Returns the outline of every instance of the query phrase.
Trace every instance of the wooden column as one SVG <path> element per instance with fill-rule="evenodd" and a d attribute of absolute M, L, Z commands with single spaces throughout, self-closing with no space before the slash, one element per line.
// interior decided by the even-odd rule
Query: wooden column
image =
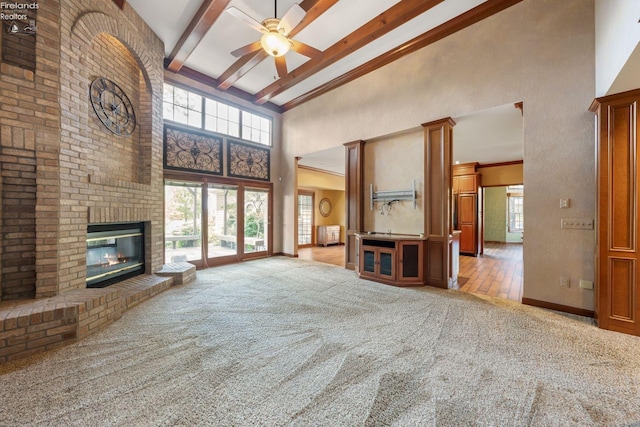
<path fill-rule="evenodd" d="M 424 197 L 424 230 L 428 239 L 426 243 L 426 270 L 425 281 L 427 285 L 444 288 L 448 288 L 450 284 L 450 236 L 452 231 L 451 218 L 452 156 L 452 135 L 455 122 L 450 117 L 421 125 L 424 129 L 424 180 L 425 184 Z"/>
<path fill-rule="evenodd" d="M 637 90 L 596 99 L 591 108 L 597 115 L 597 213 L 596 282 L 595 309 L 598 325 L 603 328 L 640 336 L 640 289 L 638 280 L 639 242 L 639 229 L 640 176 L 638 172 L 639 159 L 637 125 L 640 90 Z"/>
<path fill-rule="evenodd" d="M 364 164 L 364 141 L 356 141 L 344 144 L 346 150 L 345 161 L 345 194 L 346 216 L 345 257 L 345 268 L 353 270 L 355 267 L 357 258 L 355 233 L 361 231 L 363 226 Z"/>

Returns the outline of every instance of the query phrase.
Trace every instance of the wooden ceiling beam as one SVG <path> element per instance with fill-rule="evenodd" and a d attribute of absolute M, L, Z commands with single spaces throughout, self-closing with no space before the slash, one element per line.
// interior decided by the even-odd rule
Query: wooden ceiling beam
<path fill-rule="evenodd" d="M 445 0 L 401 0 L 390 8 L 326 49 L 321 57 L 315 59 L 311 59 L 287 75 L 256 94 L 256 103 L 261 104 L 267 101 L 327 67 L 386 34 L 412 19 L 431 9 Z"/>
<path fill-rule="evenodd" d="M 226 90 L 236 82 L 244 75 L 266 58 L 267 54 L 263 51 L 259 51 L 252 54 L 246 55 L 240 58 L 218 77 L 219 85 L 217 88 L 221 90 Z M 293 38 L 298 33 L 338 2 L 340 0 L 304 0 L 299 5 L 307 12 L 305 16 L 297 26 L 290 32 L 289 37 Z"/>
<path fill-rule="evenodd" d="M 168 59 L 165 59 L 165 67 L 164 77 L 166 82 L 173 84 L 178 84 L 203 93 L 212 94 L 211 92 L 207 91 L 202 92 L 202 89 L 197 86 L 201 85 L 206 88 L 211 89 L 216 88 L 219 82 L 215 79 L 198 71 L 191 69 L 187 66 L 183 66 L 179 73 L 171 73 L 166 67 L 168 64 Z M 239 99 L 252 103 L 254 98 L 252 94 L 235 87 L 231 87 L 226 93 L 230 94 Z M 282 107 L 269 102 L 261 106 L 277 113 L 283 113 Z"/>
<path fill-rule="evenodd" d="M 225 10 L 230 0 L 204 0 L 201 6 L 171 52 L 169 59 L 168 69 L 173 72 L 178 72 L 182 67 L 187 59 L 215 22 Z"/>
<path fill-rule="evenodd" d="M 489 0 L 462 14 L 391 50 L 344 74 L 337 78 L 282 105 L 284 112 L 360 77 L 376 69 L 395 61 L 404 56 L 414 52 L 437 41 L 514 5 L 523 0 Z"/>
<path fill-rule="evenodd" d="M 223 73 L 218 79 L 219 83 L 217 89 L 222 90 L 226 90 L 257 65 L 269 55 L 264 50 L 260 50 L 246 55 L 240 58 L 226 70 Z"/>

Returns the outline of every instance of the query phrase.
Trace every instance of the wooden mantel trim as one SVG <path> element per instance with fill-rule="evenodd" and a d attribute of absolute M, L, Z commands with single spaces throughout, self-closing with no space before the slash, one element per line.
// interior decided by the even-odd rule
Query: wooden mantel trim
<path fill-rule="evenodd" d="M 448 124 L 452 127 L 456 125 L 456 123 L 451 117 L 447 117 L 447 118 L 440 119 L 422 124 L 421 126 L 427 128 L 425 127 L 429 127 L 440 124 Z"/>
<path fill-rule="evenodd" d="M 609 102 L 613 100 L 618 100 L 627 98 L 631 98 L 640 96 L 640 89 L 634 89 L 627 91 L 618 93 L 604 96 L 600 97 L 594 99 L 589 108 L 589 111 L 596 113 L 601 103 L 605 102 Z"/>
<path fill-rule="evenodd" d="M 516 160 L 512 161 L 498 162 L 494 163 L 480 164 L 476 167 L 481 168 L 486 168 L 503 166 L 520 165 L 524 163 L 524 161 L 522 160 Z"/>
<path fill-rule="evenodd" d="M 514 103 L 514 107 L 520 110 L 522 115 L 523 115 L 523 102 L 521 101 L 519 102 Z"/>

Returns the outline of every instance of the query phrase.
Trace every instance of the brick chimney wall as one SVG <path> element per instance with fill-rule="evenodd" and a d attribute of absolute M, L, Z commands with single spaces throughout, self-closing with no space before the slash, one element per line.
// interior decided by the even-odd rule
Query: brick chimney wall
<path fill-rule="evenodd" d="M 57 169 L 60 133 L 59 80 L 59 27 L 60 3 L 55 0 L 46 0 L 35 14 L 38 24 L 38 35 L 10 34 L 4 32 L 0 35 L 2 52 L 0 66 L 0 173 L 2 179 L 0 186 L 1 203 L 0 228 L 1 241 L 0 284 L 0 299 L 17 299 L 53 295 L 57 292 L 57 272 L 59 187 Z"/>
<path fill-rule="evenodd" d="M 34 72 L 5 62 L 0 64 L 0 126 L 0 190 L 2 197 L 0 224 L 2 264 L 0 263 L 1 299 L 53 296 L 68 290 L 84 288 L 86 275 L 86 236 L 88 223 L 141 221 L 145 223 L 147 273 L 158 270 L 163 264 L 162 95 L 164 46 L 128 4 L 122 12 L 111 0 L 40 0 L 37 15 L 36 60 Z M 138 125 L 131 136 L 118 136 L 110 132 L 97 118 L 89 100 L 89 84 L 97 77 L 104 77 L 114 81 L 126 92 L 135 109 Z"/>

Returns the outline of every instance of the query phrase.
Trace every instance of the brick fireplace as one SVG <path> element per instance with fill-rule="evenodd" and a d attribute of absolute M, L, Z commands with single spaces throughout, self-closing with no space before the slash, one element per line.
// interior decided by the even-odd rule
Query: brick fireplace
<path fill-rule="evenodd" d="M 0 300 L 8 301 L 50 297 L 85 289 L 87 285 L 87 233 L 89 225 L 144 223 L 143 263 L 146 275 L 160 270 L 163 264 L 162 97 L 164 48 L 161 42 L 127 4 L 122 12 L 109 0 L 48 0 L 39 2 L 37 13 L 37 36 L 32 48 L 34 60 L 30 66 L 5 60 L 0 63 L 0 82 L 3 88 L 0 109 L 0 190 L 2 197 L 0 213 L 0 232 L 2 236 L 0 272 Z M 137 126 L 131 135 L 117 135 L 106 128 L 96 115 L 89 101 L 89 85 L 99 76 L 112 80 L 127 94 L 135 110 Z M 15 36 L 2 32 L 0 37 L 4 47 Z"/>

